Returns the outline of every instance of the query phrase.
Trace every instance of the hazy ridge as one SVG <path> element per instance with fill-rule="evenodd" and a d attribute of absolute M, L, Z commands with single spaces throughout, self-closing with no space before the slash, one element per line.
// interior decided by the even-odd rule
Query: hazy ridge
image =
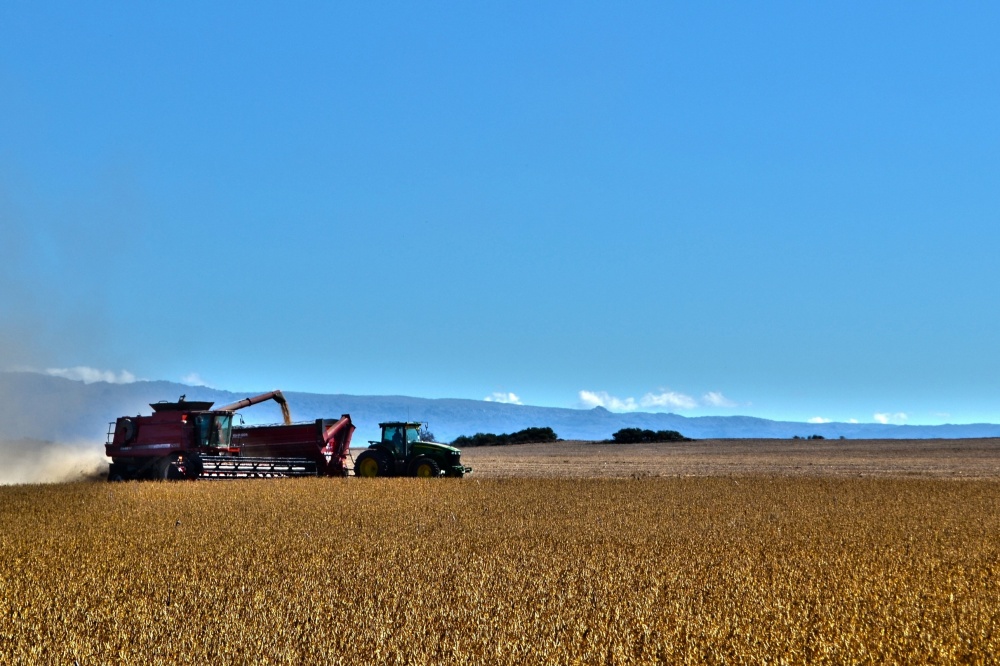
<path fill-rule="evenodd" d="M 614 413 L 602 408 L 578 409 L 526 406 L 465 399 L 431 399 L 402 396 L 379 396 L 331 395 L 284 391 L 295 420 L 337 417 L 348 412 L 359 429 L 355 441 L 359 445 L 376 434 L 378 421 L 407 419 L 426 422 L 441 442 L 477 432 L 510 432 L 532 426 L 551 426 L 562 439 L 601 440 L 623 427 L 677 430 L 691 438 L 787 438 L 817 434 L 828 438 L 877 439 L 1000 437 L 1000 424 L 972 424 L 928 426 L 838 423 L 819 424 L 777 421 L 747 416 L 713 416 L 687 417 L 670 413 Z M 0 439 L 70 442 L 103 442 L 110 422 L 125 414 L 150 414 L 149 403 L 176 399 L 183 393 L 190 400 L 208 400 L 222 404 L 279 387 L 264 386 L 240 393 L 163 381 L 139 381 L 127 384 L 87 383 L 34 373 L 0 372 Z M 241 410 L 246 423 L 280 422 L 280 411 L 275 403 L 266 403 Z"/>

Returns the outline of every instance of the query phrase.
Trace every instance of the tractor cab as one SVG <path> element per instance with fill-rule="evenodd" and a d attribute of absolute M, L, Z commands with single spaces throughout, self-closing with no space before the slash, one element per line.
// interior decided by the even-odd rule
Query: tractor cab
<path fill-rule="evenodd" d="M 382 431 L 381 445 L 393 453 L 395 458 L 406 458 L 413 444 L 420 441 L 420 432 L 421 423 L 411 422 L 388 422 L 379 424 Z"/>

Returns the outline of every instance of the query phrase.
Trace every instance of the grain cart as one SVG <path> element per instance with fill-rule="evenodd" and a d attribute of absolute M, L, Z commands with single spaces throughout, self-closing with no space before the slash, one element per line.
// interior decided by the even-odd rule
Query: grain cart
<path fill-rule="evenodd" d="M 382 434 L 381 441 L 370 441 L 367 449 L 357 456 L 354 469 L 355 475 L 365 477 L 400 476 L 435 477 L 442 475 L 453 477 L 461 477 L 473 470 L 461 464 L 459 449 L 440 443 L 421 441 L 419 433 L 422 424 L 418 422 L 387 422 L 379 424 Z"/>
<path fill-rule="evenodd" d="M 349 447 L 354 428 L 349 415 L 343 415 L 339 420 L 323 419 L 301 424 L 292 424 L 285 399 L 279 390 L 212 409 L 213 402 L 187 401 L 183 395 L 177 402 L 162 402 L 150 404 L 154 414 L 148 416 L 122 417 L 110 425 L 106 445 L 106 455 L 112 459 L 108 480 L 195 478 L 233 478 L 322 475 L 345 475 Z M 282 406 L 285 425 L 253 427 L 232 425 L 234 411 L 266 400 L 274 400 Z"/>

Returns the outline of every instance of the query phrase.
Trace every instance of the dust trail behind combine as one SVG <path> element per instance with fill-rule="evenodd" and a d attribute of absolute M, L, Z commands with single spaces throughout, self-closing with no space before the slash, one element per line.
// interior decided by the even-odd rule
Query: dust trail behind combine
<path fill-rule="evenodd" d="M 4 465 L 0 467 L 0 485 L 48 483 L 57 483 L 73 481 L 102 480 L 107 476 L 108 463 L 103 452 L 103 445 L 94 442 L 66 444 L 35 440 L 17 440 L 13 441 L 0 441 L 0 453 L 5 460 Z"/>

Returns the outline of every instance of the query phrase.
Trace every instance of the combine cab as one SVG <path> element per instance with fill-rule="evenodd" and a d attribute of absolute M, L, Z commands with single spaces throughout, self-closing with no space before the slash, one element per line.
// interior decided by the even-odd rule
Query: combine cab
<path fill-rule="evenodd" d="M 382 437 L 380 441 L 371 441 L 369 447 L 357 457 L 355 464 L 355 475 L 364 477 L 397 476 L 435 477 L 440 476 L 461 477 L 471 472 L 473 468 L 462 465 L 460 458 L 460 450 L 448 445 L 420 440 L 419 431 L 422 424 L 417 422 L 388 422 L 378 424 L 382 430 Z"/>
<path fill-rule="evenodd" d="M 186 401 L 183 395 L 178 401 L 151 404 L 152 416 L 120 417 L 109 430 L 105 454 L 112 459 L 108 480 L 198 478 L 236 478 L 321 475 L 342 476 L 347 474 L 346 460 L 354 427 L 348 414 L 337 420 L 320 419 L 305 424 L 292 424 L 285 401 L 279 390 L 213 409 L 211 402 Z M 282 407 L 286 425 L 250 427 L 232 427 L 233 415 L 236 410 L 266 400 L 276 400 Z"/>

